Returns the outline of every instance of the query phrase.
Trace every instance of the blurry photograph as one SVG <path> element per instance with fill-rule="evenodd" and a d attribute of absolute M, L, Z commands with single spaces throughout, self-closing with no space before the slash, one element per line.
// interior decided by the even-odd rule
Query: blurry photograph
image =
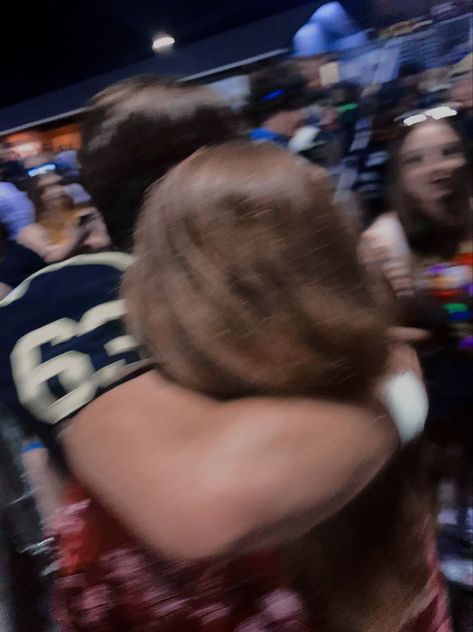
<path fill-rule="evenodd" d="M 12 5 L 1 42 L 4 84 L 0 96 L 0 632 L 473 632 L 473 10 L 470 0 L 251 0 L 189 2 L 87 0 L 68 4 L 47 0 L 30 6 Z"/>

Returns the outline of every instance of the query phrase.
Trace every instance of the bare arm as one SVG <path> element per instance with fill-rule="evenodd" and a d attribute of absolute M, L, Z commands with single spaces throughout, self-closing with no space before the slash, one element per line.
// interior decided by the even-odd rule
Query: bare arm
<path fill-rule="evenodd" d="M 397 302 L 401 313 L 406 312 L 401 320 L 402 322 L 415 305 L 415 289 L 412 274 L 412 261 L 408 254 L 401 255 L 396 247 L 394 235 L 383 235 L 376 231 L 376 224 L 363 234 L 359 247 L 359 253 L 365 264 L 374 276 L 372 280 L 375 283 L 384 279 L 386 286 L 380 290 L 383 291 L 389 287 L 392 293 L 391 298 Z M 431 335 L 426 329 L 409 326 L 400 326 L 391 328 L 392 339 L 412 344 L 421 343 L 429 339 Z"/>
<path fill-rule="evenodd" d="M 228 551 L 253 534 L 311 511 L 310 527 L 338 510 L 368 484 L 396 450 L 399 437 L 392 422 L 379 410 L 305 399 L 247 399 L 222 404 L 165 382 L 154 371 L 119 386 L 97 400 L 78 415 L 64 434 L 63 441 L 74 472 L 129 528 L 151 548 L 169 556 L 200 558 Z"/>
<path fill-rule="evenodd" d="M 19 235 L 16 242 L 24 246 L 37 253 L 48 264 L 63 260 L 73 255 L 76 250 L 86 241 L 89 233 L 87 227 L 83 226 L 74 227 L 71 231 L 70 239 L 64 244 L 57 244 L 51 245 L 44 228 L 37 224 L 33 224 L 24 228 Z"/>

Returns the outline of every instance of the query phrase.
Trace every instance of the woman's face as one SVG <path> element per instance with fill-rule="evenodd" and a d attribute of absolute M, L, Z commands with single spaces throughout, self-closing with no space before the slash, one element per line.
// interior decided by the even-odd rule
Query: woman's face
<path fill-rule="evenodd" d="M 400 149 L 400 183 L 403 194 L 409 199 L 415 202 L 417 207 L 422 209 L 423 213 L 433 219 L 444 221 L 453 218 L 457 211 L 455 202 L 459 202 L 463 197 L 468 196 L 468 180 L 467 165 L 460 139 L 454 130 L 447 124 L 437 121 L 433 121 L 422 125 L 415 126 L 405 139 Z"/>

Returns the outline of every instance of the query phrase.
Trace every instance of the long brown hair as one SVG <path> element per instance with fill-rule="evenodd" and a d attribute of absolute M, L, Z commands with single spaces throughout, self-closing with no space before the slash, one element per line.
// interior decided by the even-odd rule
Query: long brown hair
<path fill-rule="evenodd" d="M 343 399 L 363 397 L 383 370 L 387 352 L 387 322 L 371 292 L 356 253 L 356 242 L 332 202 L 332 191 L 325 173 L 298 161 L 284 151 L 269 144 L 254 145 L 241 142 L 203 149 L 170 171 L 146 196 L 135 244 L 136 260 L 125 276 L 124 289 L 131 330 L 152 353 L 161 370 L 178 383 L 223 398 L 258 394 L 335 396 Z"/>

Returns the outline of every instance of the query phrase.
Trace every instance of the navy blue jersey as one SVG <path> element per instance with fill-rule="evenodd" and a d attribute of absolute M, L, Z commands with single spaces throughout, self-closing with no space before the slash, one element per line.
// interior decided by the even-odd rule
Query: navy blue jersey
<path fill-rule="evenodd" d="M 4 259 L 0 264 L 0 282 L 5 284 L 12 288 L 16 287 L 29 276 L 47 266 L 44 260 L 34 251 L 13 241 L 9 241 Z"/>
<path fill-rule="evenodd" d="M 136 343 L 125 331 L 121 318 L 124 311 L 123 301 L 119 297 L 119 288 L 122 275 L 132 258 L 124 253 L 108 252 L 97 254 L 81 255 L 60 263 L 50 265 L 26 279 L 0 303 L 0 399 L 23 423 L 28 430 L 38 434 L 57 457 L 60 452 L 55 435 L 61 421 L 75 414 L 117 379 L 127 365 L 132 365 L 140 360 Z"/>

